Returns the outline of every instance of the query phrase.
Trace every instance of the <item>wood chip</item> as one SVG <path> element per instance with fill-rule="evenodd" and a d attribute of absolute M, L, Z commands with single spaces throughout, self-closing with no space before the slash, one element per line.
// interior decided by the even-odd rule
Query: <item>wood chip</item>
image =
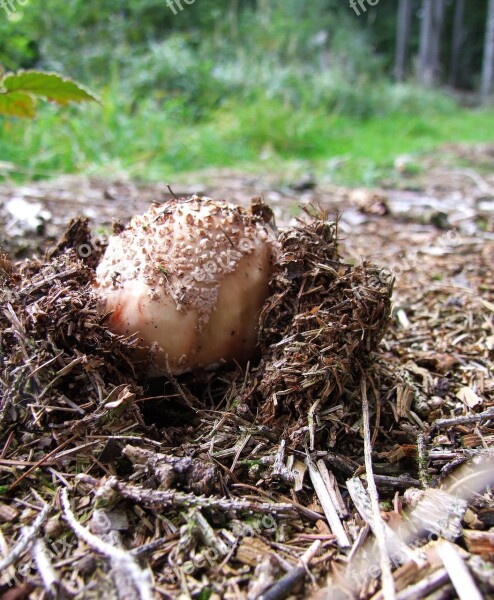
<path fill-rule="evenodd" d="M 262 557 L 272 552 L 270 546 L 256 537 L 244 537 L 240 543 L 235 556 L 236 560 L 251 567 L 256 567 L 259 563 Z"/>
<path fill-rule="evenodd" d="M 463 530 L 463 536 L 467 546 L 468 551 L 475 554 L 489 555 L 494 557 L 494 531 L 489 531 Z"/>
<path fill-rule="evenodd" d="M 482 398 L 477 395 L 472 388 L 468 387 L 469 386 L 464 386 L 457 392 L 456 397 L 459 399 L 470 408 L 473 408 L 483 402 Z"/>

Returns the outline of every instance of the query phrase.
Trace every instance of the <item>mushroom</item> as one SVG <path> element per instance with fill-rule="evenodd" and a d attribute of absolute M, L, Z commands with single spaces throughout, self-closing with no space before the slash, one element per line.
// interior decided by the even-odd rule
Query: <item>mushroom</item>
<path fill-rule="evenodd" d="M 110 313 L 108 325 L 114 333 L 125 335 L 136 334 L 151 351 L 154 365 L 160 370 L 178 374 L 199 368 L 213 367 L 232 361 L 244 362 L 253 356 L 257 343 L 259 314 L 269 293 L 269 282 L 277 252 L 276 236 L 265 220 L 238 207 L 211 199 L 193 196 L 188 199 L 172 200 L 163 205 L 153 205 L 145 214 L 133 217 L 129 225 L 119 233 L 111 236 L 104 257 L 97 268 L 94 288 L 100 299 L 100 310 Z"/>

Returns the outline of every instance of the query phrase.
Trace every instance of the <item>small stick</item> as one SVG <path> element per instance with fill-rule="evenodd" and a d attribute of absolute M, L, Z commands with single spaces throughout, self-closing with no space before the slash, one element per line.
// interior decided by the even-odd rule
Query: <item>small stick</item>
<path fill-rule="evenodd" d="M 278 450 L 276 453 L 275 458 L 273 465 L 273 475 L 280 475 L 284 469 L 286 469 L 284 462 L 285 458 L 285 447 L 286 443 L 284 439 L 281 439 Z"/>
<path fill-rule="evenodd" d="M 121 482 L 115 477 L 110 477 L 104 484 L 107 488 L 117 490 L 122 497 L 144 504 L 153 509 L 162 509 L 169 506 L 184 508 L 212 508 L 226 512 L 254 512 L 289 517 L 293 516 L 304 508 L 292 503 L 274 503 L 266 502 L 260 503 L 234 498 L 197 496 L 193 494 L 173 490 L 169 491 L 151 490 L 131 485 Z"/>
<path fill-rule="evenodd" d="M 60 589 L 60 581 L 50 559 L 46 544 L 42 538 L 37 538 L 34 544 L 32 553 L 37 568 L 39 572 L 46 592 L 49 597 L 55 597 L 58 589 Z"/>
<path fill-rule="evenodd" d="M 354 505 L 364 521 L 369 524 L 375 535 L 374 526 L 374 516 L 372 509 L 371 500 L 360 479 L 355 477 L 346 481 L 347 488 Z M 422 557 L 417 555 L 388 524 L 383 523 L 385 537 L 389 554 L 395 555 L 402 555 L 408 559 L 420 565 L 423 561 Z M 358 559 L 359 553 L 354 557 Z"/>
<path fill-rule="evenodd" d="M 286 442 L 283 438 L 280 443 L 279 448 L 276 454 L 274 462 L 272 471 L 273 475 L 278 476 L 286 482 L 292 485 L 295 481 L 295 476 L 293 472 L 285 466 L 285 446 Z"/>
<path fill-rule="evenodd" d="M 174 193 L 169 184 L 166 184 L 167 187 L 172 196 L 177 200 L 179 200 L 178 196 Z"/>
<path fill-rule="evenodd" d="M 427 465 L 427 459 L 425 455 L 425 443 L 424 434 L 420 433 L 417 437 L 417 445 L 418 459 L 419 475 L 420 481 L 424 489 L 428 489 L 428 482 L 426 469 Z"/>
<path fill-rule="evenodd" d="M 490 408 L 478 414 L 468 415 L 451 418 L 437 419 L 432 423 L 432 427 L 440 428 L 471 423 L 478 422 L 492 418 L 494 418 L 494 407 L 490 407 Z"/>
<path fill-rule="evenodd" d="M 386 545 L 384 523 L 381 516 L 379 505 L 379 499 L 376 485 L 373 477 L 372 454 L 369 411 L 369 405 L 367 395 L 365 375 L 361 380 L 361 387 L 363 418 L 364 440 L 364 452 L 367 480 L 373 515 L 373 530 L 376 537 L 380 555 L 380 564 L 382 576 L 382 582 L 383 592 L 385 600 L 394 600 L 396 596 L 395 585 L 392 573 L 390 561 Z"/>
<path fill-rule="evenodd" d="M 314 444 L 315 444 L 314 421 L 314 415 L 316 410 L 320 403 L 319 397 L 310 407 L 308 413 L 309 434 L 310 446 L 310 451 L 314 451 L 315 447 Z"/>
<path fill-rule="evenodd" d="M 295 585 L 303 579 L 306 573 L 307 566 L 312 558 L 316 555 L 320 548 L 321 542 L 318 540 L 312 544 L 309 548 L 300 558 L 301 566 L 298 566 L 291 570 L 279 580 L 258 597 L 258 600 L 282 600 L 291 594 Z"/>
<path fill-rule="evenodd" d="M 336 480 L 332 472 L 329 471 L 323 459 L 319 459 L 317 462 L 317 466 L 321 475 L 340 518 L 345 518 L 349 516 L 348 511 L 337 485 Z"/>
<path fill-rule="evenodd" d="M 21 536 L 18 541 L 7 556 L 0 560 L 0 572 L 7 568 L 18 560 L 19 558 L 30 545 L 34 542 L 37 535 L 48 515 L 51 508 L 51 504 L 45 504 L 43 508 L 31 526 L 23 527 L 22 530 Z"/>
<path fill-rule="evenodd" d="M 52 379 L 50 381 L 37 397 L 38 401 L 42 399 L 49 390 L 57 381 L 68 373 L 76 366 L 81 363 L 85 360 L 85 356 L 81 356 L 75 358 L 68 364 L 57 372 L 57 375 Z"/>
<path fill-rule="evenodd" d="M 61 502 L 64 516 L 67 522 L 78 538 L 82 540 L 88 545 L 101 554 L 114 561 L 116 561 L 124 567 L 132 580 L 141 600 L 153 600 L 153 596 L 148 576 L 140 567 L 132 555 L 128 552 L 122 549 L 116 547 L 93 534 L 85 527 L 80 524 L 72 510 L 70 504 L 67 488 L 64 488 L 61 493 Z"/>
<path fill-rule="evenodd" d="M 38 461 L 31 467 L 26 471 L 16 480 L 10 485 L 7 491 L 11 491 L 32 472 L 37 468 L 45 463 L 62 449 L 66 447 L 70 443 L 76 439 L 76 436 L 72 436 L 72 437 L 68 439 L 59 446 Z"/>
<path fill-rule="evenodd" d="M 482 596 L 477 587 L 472 576 L 465 563 L 453 544 L 445 541 L 437 547 L 437 552 L 460 599 L 461 600 L 482 600 Z"/>
<path fill-rule="evenodd" d="M 207 520 L 200 511 L 199 509 L 195 508 L 191 512 L 191 516 L 199 528 L 203 541 L 206 545 L 211 547 L 218 552 L 219 555 L 224 556 L 228 554 L 229 548 L 216 534 Z"/>
<path fill-rule="evenodd" d="M 360 530 L 356 539 L 348 556 L 348 563 L 350 566 L 356 554 L 360 549 L 363 545 L 368 535 L 370 529 L 370 525 L 367 521 L 364 526 Z"/>
<path fill-rule="evenodd" d="M 343 548 L 346 548 L 352 546 L 345 531 L 341 523 L 330 495 L 324 482 L 323 478 L 310 458 L 307 456 L 306 461 L 305 461 L 309 469 L 309 474 L 316 493 L 319 500 L 320 501 L 332 532 L 336 535 L 338 545 Z"/>
<path fill-rule="evenodd" d="M 410 586 L 398 593 L 396 600 L 414 600 L 427 597 L 430 593 L 448 582 L 448 575 L 445 569 L 441 568 L 422 580 L 418 583 Z"/>
<path fill-rule="evenodd" d="M 179 532 L 176 532 L 164 537 L 159 538 L 143 545 L 133 549 L 130 551 L 133 556 L 137 558 L 143 557 L 147 556 L 160 549 L 167 544 L 178 539 L 179 539 Z"/>

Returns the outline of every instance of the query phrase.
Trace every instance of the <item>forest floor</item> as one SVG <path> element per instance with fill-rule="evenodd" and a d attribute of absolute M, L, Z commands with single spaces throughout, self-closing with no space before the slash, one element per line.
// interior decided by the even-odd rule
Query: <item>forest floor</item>
<path fill-rule="evenodd" d="M 0 599 L 64 597 L 175 598 L 310 598 L 380 597 L 394 584 L 400 598 L 419 598 L 494 597 L 494 513 L 492 448 L 494 429 L 494 146 L 450 146 L 423 158 L 418 171 L 397 164 L 398 176 L 389 189 L 348 189 L 305 176 L 282 186 L 279 175 L 261 178 L 229 170 L 198 173 L 171 185 L 177 197 L 198 193 L 246 206 L 258 195 L 273 209 L 278 227 L 295 227 L 304 207 L 317 207 L 338 223 L 339 252 L 344 263 L 356 269 L 366 260 L 382 267 L 395 277 L 390 324 L 361 381 L 350 378 L 334 400 L 270 422 L 245 390 L 255 381 L 246 372 L 223 372 L 193 381 L 188 378 L 161 387 L 123 376 L 123 345 L 114 356 L 120 379 L 111 379 L 111 348 L 103 364 L 94 359 L 88 365 L 86 341 L 75 334 L 73 347 L 37 360 L 31 350 L 40 342 L 30 324 L 34 316 L 44 319 L 66 293 L 73 315 L 78 285 L 86 299 L 88 275 L 53 254 L 60 270 L 49 276 L 47 250 L 62 235 L 71 217 L 89 217 L 94 239 L 82 238 L 72 248 L 89 263 L 97 256 L 114 219 L 125 223 L 131 216 L 171 197 L 167 186 L 69 176 L 17 186 L 0 185 L 0 243 L 12 262 L 2 258 L 3 280 L 0 435 Z M 372 439 L 373 471 L 364 460 L 367 433 Z M 373 506 L 373 483 L 379 492 L 382 521 Z M 19 373 L 32 382 L 41 376 L 41 389 L 22 385 Z M 98 392 L 80 400 L 87 378 Z M 46 382 L 42 377 L 47 364 L 54 365 Z M 362 407 L 370 402 L 370 425 Z"/>

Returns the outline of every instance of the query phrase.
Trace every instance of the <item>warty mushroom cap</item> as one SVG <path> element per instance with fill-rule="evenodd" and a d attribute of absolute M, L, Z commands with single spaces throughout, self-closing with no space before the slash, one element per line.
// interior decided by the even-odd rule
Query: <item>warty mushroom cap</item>
<path fill-rule="evenodd" d="M 115 333 L 126 335 L 137 334 L 152 351 L 153 363 L 161 370 L 175 374 L 232 361 L 246 362 L 253 355 L 257 342 L 259 314 L 269 293 L 269 282 L 278 249 L 275 233 L 261 218 L 251 215 L 241 208 L 211 199 L 193 196 L 189 199 L 172 200 L 163 205 L 153 205 L 145 214 L 133 217 L 130 223 L 121 233 L 111 236 L 104 256 L 97 268 L 94 288 L 99 296 L 101 310 L 110 314 L 108 325 Z"/>

